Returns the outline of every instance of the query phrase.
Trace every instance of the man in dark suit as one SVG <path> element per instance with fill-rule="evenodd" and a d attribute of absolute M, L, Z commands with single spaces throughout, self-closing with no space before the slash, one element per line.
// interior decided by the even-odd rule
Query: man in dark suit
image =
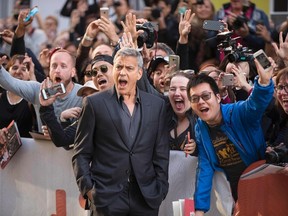
<path fill-rule="evenodd" d="M 143 62 L 142 56 L 136 49 L 124 48 L 118 51 L 114 59 L 113 76 L 115 84 L 113 88 L 87 97 L 84 101 L 83 108 L 76 134 L 73 160 L 73 166 L 78 186 L 83 196 L 89 199 L 93 215 L 142 216 L 156 216 L 160 205 L 168 191 L 168 174 L 169 152 L 168 137 L 165 116 L 165 102 L 160 98 L 139 90 L 136 86 L 136 82 L 141 78 Z"/>

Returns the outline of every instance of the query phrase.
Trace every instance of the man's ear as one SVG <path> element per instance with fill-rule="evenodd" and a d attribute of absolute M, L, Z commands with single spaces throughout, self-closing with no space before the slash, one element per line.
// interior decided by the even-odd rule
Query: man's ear
<path fill-rule="evenodd" d="M 76 69 L 77 68 L 73 67 L 71 73 L 71 77 L 74 77 L 77 76 Z M 76 78 L 77 78 L 78 77 L 76 77 Z"/>
<path fill-rule="evenodd" d="M 142 76 L 143 72 L 143 69 L 139 69 L 137 75 L 137 80 L 140 80 Z"/>

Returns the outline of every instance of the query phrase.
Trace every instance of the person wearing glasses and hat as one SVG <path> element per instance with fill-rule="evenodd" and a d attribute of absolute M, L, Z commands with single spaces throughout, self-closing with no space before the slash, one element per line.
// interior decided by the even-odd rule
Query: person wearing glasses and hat
<path fill-rule="evenodd" d="M 112 87 L 114 83 L 112 72 L 113 68 L 113 60 L 112 56 L 106 55 L 96 55 L 92 61 L 92 68 L 90 72 L 92 77 L 93 77 L 93 81 L 95 85 L 99 91 L 102 91 Z"/>
<path fill-rule="evenodd" d="M 224 172 L 230 184 L 232 195 L 236 202 L 238 198 L 237 186 L 242 172 L 251 164 L 259 160 L 264 159 L 264 154 L 266 149 L 266 145 L 263 133 L 261 127 L 261 120 L 264 112 L 273 97 L 274 90 L 274 86 L 271 78 L 275 64 L 270 58 L 271 66 L 269 71 L 265 71 L 256 59 L 255 61 L 259 76 L 255 79 L 254 88 L 249 98 L 245 101 L 241 101 L 231 104 L 221 104 L 221 99 L 218 87 L 213 78 L 203 74 L 195 75 L 189 82 L 187 86 L 188 97 L 191 103 L 192 109 L 199 118 L 198 119 L 195 128 L 195 136 L 198 149 L 198 168 L 196 178 L 194 199 L 195 203 L 196 216 L 201 216 L 210 209 L 210 196 L 213 176 L 215 171 L 220 171 Z"/>

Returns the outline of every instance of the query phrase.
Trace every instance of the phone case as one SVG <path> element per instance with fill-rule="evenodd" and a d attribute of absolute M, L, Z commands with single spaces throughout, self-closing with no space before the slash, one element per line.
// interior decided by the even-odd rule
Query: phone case
<path fill-rule="evenodd" d="M 222 85 L 225 86 L 232 86 L 234 83 L 234 75 L 232 74 L 225 74 L 222 78 Z"/>
<path fill-rule="evenodd" d="M 180 57 L 177 55 L 169 55 L 169 67 L 172 67 L 173 65 L 177 65 L 176 66 L 174 70 L 175 71 L 179 70 L 180 61 Z"/>
<path fill-rule="evenodd" d="M 223 23 L 219 21 L 209 20 L 205 20 L 203 23 L 203 29 L 217 31 L 223 31 L 224 29 L 224 25 Z"/>
<path fill-rule="evenodd" d="M 100 16 L 103 17 L 107 18 L 108 20 L 109 16 L 109 8 L 107 7 L 103 7 L 101 8 L 100 9 Z"/>
<path fill-rule="evenodd" d="M 34 7 L 29 13 L 24 20 L 24 22 L 26 22 L 30 20 L 31 18 L 31 17 L 35 16 L 35 14 L 39 11 L 38 8 L 39 7 Z"/>

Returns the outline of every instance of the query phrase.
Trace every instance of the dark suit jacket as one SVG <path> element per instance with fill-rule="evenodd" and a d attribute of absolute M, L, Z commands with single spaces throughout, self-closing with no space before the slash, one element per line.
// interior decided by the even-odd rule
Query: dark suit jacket
<path fill-rule="evenodd" d="M 138 132 L 132 147 L 128 145 L 129 141 L 126 135 L 119 116 L 119 108 L 116 91 L 113 89 L 89 96 L 83 101 L 83 110 L 79 122 L 77 130 L 74 151 L 74 155 L 72 159 L 74 171 L 78 185 L 82 194 L 85 198 L 87 192 L 93 188 L 93 201 L 96 207 L 103 207 L 109 205 L 124 189 L 132 168 L 143 196 L 148 204 L 151 208 L 158 208 L 168 191 L 168 174 L 169 152 L 168 135 L 167 124 L 165 118 L 166 113 L 164 100 L 158 97 L 139 90 L 141 111 L 141 121 Z"/>

